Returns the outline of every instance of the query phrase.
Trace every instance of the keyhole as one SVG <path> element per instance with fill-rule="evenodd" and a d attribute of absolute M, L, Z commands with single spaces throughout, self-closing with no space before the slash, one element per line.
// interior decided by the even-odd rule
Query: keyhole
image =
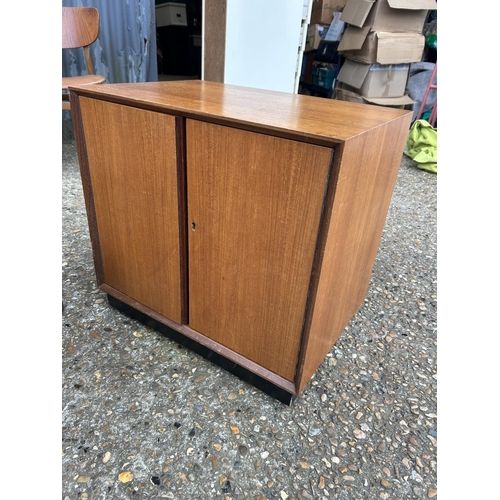
<path fill-rule="evenodd" d="M 192 230 L 194 231 L 196 230 L 196 226 L 195 222 L 192 222 L 191 225 Z"/>

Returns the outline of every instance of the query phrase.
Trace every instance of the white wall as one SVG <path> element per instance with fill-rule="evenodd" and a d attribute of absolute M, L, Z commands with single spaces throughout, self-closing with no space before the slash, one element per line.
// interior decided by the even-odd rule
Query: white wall
<path fill-rule="evenodd" d="M 224 83 L 279 91 L 294 92 L 297 61 L 301 39 L 300 33 L 304 7 L 304 0 L 227 0 L 227 12 Z"/>

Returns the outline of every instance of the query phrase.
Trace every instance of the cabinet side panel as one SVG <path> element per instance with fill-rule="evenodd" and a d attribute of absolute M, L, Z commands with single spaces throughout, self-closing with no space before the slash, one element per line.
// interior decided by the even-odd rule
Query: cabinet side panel
<path fill-rule="evenodd" d="M 325 216 L 326 229 L 321 245 L 324 249 L 319 264 L 319 277 L 311 298 L 312 302 L 306 325 L 299 372 L 297 378 L 297 391 L 301 392 L 361 304 L 366 294 L 395 184 L 412 115 L 394 121 L 351 139 L 344 144 L 342 158 L 337 157 L 336 186 L 332 191 L 333 201 L 331 212 Z"/>
<path fill-rule="evenodd" d="M 80 102 L 101 250 L 104 279 L 105 283 L 176 322 L 181 322 L 181 297 L 177 166 L 175 117 L 82 97 Z"/>
<path fill-rule="evenodd" d="M 79 96 L 70 91 L 71 113 L 74 130 L 80 170 L 80 174 L 84 196 L 90 237 L 92 246 L 93 258 L 97 283 L 99 287 L 103 282 L 102 258 L 101 256 L 99 238 L 95 213 L 95 208 L 89 169 L 84 135 L 80 107 L 80 100 Z"/>
<path fill-rule="evenodd" d="M 331 158 L 331 149 L 269 136 L 191 120 L 187 120 L 188 212 L 190 226 L 188 239 L 189 257 L 190 327 L 195 330 L 288 380 L 294 381 L 312 267 Z"/>

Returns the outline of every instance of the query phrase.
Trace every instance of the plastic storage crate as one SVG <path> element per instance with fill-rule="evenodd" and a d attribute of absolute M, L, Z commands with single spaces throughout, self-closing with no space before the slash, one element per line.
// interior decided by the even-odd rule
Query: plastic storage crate
<path fill-rule="evenodd" d="M 318 67 L 313 69 L 313 84 L 322 87 L 326 89 L 331 89 L 333 85 L 336 74 L 336 70 L 330 70 L 326 68 L 322 67 Z"/>

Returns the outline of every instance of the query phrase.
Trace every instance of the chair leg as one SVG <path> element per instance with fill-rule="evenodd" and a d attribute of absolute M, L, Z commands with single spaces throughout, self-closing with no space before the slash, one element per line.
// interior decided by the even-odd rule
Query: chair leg
<path fill-rule="evenodd" d="M 63 91 L 62 96 L 62 110 L 71 110 L 69 98 L 69 93 L 64 93 Z"/>

